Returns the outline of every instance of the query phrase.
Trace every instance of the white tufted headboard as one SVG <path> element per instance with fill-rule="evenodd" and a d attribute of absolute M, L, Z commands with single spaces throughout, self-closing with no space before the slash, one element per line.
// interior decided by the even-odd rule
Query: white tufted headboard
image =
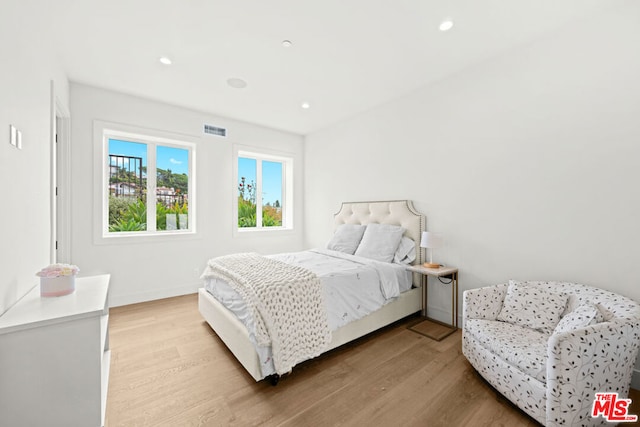
<path fill-rule="evenodd" d="M 404 235 L 414 240 L 416 244 L 416 259 L 413 264 L 421 264 L 424 260 L 423 251 L 420 247 L 421 234 L 426 228 L 426 221 L 425 216 L 416 211 L 411 201 L 407 200 L 400 200 L 396 201 L 356 202 L 343 202 L 341 208 L 334 216 L 335 227 L 341 224 L 364 224 L 375 223 L 397 225 L 404 227 L 406 231 Z M 414 276 L 414 284 L 419 285 L 419 277 Z"/>

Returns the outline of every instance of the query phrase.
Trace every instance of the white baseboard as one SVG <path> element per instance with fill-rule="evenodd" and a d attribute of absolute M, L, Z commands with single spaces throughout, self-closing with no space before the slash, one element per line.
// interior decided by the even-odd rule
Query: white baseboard
<path fill-rule="evenodd" d="M 115 307 L 160 299 L 196 293 L 198 288 L 202 287 L 202 283 L 198 282 L 193 284 L 184 285 L 173 288 L 157 289 L 134 294 L 116 296 L 112 295 L 109 296 L 109 307 Z"/>
<path fill-rule="evenodd" d="M 446 310 L 433 306 L 428 306 L 427 313 L 428 317 L 439 321 L 447 324 L 451 324 L 452 314 L 450 311 Z M 458 328 L 462 328 L 461 318 L 461 314 L 458 317 Z"/>

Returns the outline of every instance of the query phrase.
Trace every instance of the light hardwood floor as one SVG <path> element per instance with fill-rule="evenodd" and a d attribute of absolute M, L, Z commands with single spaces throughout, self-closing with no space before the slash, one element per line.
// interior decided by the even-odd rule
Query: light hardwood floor
<path fill-rule="evenodd" d="M 201 317 L 197 308 L 197 294 L 110 309 L 110 342 L 112 357 L 107 407 L 106 426 L 254 426 L 337 426 L 537 426 L 536 422 L 511 404 L 485 382 L 472 368 L 461 353 L 461 335 L 460 330 L 439 343 L 406 329 L 416 318 L 409 318 L 298 366 L 274 388 L 265 381 L 257 383 L 251 378 Z M 631 413 L 638 414 L 635 401 Z"/>

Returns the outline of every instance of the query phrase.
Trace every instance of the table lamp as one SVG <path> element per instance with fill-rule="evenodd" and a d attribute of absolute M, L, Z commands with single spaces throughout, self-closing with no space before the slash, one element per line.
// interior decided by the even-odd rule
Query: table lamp
<path fill-rule="evenodd" d="M 433 249 L 442 247 L 444 242 L 442 233 L 427 232 L 423 232 L 422 234 L 420 246 L 427 249 L 427 250 L 431 249 L 429 252 L 429 262 L 426 262 L 422 265 L 427 268 L 439 268 L 441 264 L 435 263 L 434 264 L 432 259 L 433 253 Z"/>

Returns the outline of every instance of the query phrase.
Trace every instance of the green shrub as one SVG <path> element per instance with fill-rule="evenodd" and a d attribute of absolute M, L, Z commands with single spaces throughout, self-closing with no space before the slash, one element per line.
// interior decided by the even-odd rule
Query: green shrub
<path fill-rule="evenodd" d="M 146 230 L 146 223 L 140 223 L 134 220 L 130 219 L 128 220 L 119 220 L 115 223 L 110 225 L 108 230 L 111 232 L 117 232 L 138 231 L 142 231 Z"/>
<path fill-rule="evenodd" d="M 109 195 L 109 224 L 111 225 L 116 223 L 122 220 L 128 208 L 131 203 L 135 203 L 136 199 L 127 198 L 123 197 L 116 197 L 112 195 Z"/>
<path fill-rule="evenodd" d="M 278 211 L 275 207 L 269 206 L 263 206 L 263 226 L 267 227 L 278 226 L 282 226 L 282 216 L 281 211 Z"/>
<path fill-rule="evenodd" d="M 238 198 L 238 227 L 256 227 L 257 223 L 256 217 L 255 186 L 253 182 L 247 183 L 243 176 L 238 186 L 239 193 Z M 279 201 L 276 201 L 276 206 L 266 205 L 262 206 L 262 223 L 263 227 L 282 226 L 282 215 Z"/>
<path fill-rule="evenodd" d="M 256 220 L 256 208 L 255 204 L 248 200 L 243 199 L 241 195 L 238 198 L 238 227 L 255 227 L 257 223 Z"/>
<path fill-rule="evenodd" d="M 144 200 L 120 197 L 116 197 L 109 195 L 109 232 L 136 231 L 147 230 L 146 217 L 146 206 Z"/>
<path fill-rule="evenodd" d="M 109 232 L 142 231 L 147 230 L 147 212 L 144 200 L 109 196 Z M 181 206 L 177 201 L 170 208 L 161 203 L 156 203 L 156 230 L 166 230 L 166 221 L 167 215 L 175 215 L 177 228 L 187 228 L 189 224 L 180 224 L 178 214 L 188 214 L 188 205 L 185 201 Z"/>

